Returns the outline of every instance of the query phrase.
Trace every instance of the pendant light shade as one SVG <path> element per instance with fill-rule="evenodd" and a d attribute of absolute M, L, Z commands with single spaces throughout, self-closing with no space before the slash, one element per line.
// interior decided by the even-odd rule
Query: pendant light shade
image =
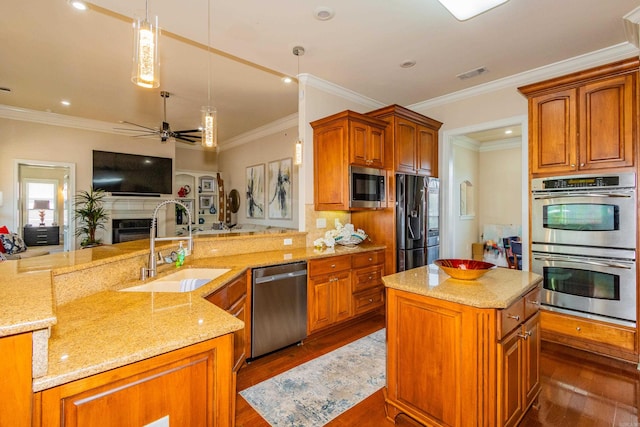
<path fill-rule="evenodd" d="M 217 119 L 217 112 L 215 108 L 211 106 L 211 54 L 210 50 L 211 40 L 211 0 L 208 1 L 207 22 L 208 37 L 207 44 L 207 57 L 208 99 L 208 105 L 202 108 L 202 118 L 201 122 L 202 134 L 202 146 L 206 148 L 218 148 L 217 135 L 218 124 Z"/>
<path fill-rule="evenodd" d="M 295 144 L 294 157 L 294 164 L 300 166 L 298 165 L 302 165 L 303 161 L 303 143 L 301 139 L 298 139 Z"/>
<path fill-rule="evenodd" d="M 133 57 L 132 82 L 142 87 L 149 88 L 156 88 L 160 86 L 159 75 L 159 56 L 158 51 L 159 33 L 158 20 L 156 16 L 153 22 L 148 19 L 148 7 L 146 7 L 146 13 L 144 18 L 136 18 L 133 23 L 134 35 Z"/>
<path fill-rule="evenodd" d="M 206 148 L 216 148 L 218 144 L 217 143 L 217 112 L 215 108 L 208 106 L 202 108 L 202 146 Z"/>
<path fill-rule="evenodd" d="M 456 19 L 463 21 L 478 15 L 502 4 L 509 0 L 438 0 Z"/>

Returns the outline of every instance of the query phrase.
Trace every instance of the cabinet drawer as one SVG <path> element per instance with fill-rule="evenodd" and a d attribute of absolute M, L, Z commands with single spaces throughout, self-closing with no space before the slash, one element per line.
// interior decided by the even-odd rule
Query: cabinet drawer
<path fill-rule="evenodd" d="M 358 315 L 382 306 L 384 303 L 384 287 L 380 287 L 365 291 L 354 295 L 354 315 Z"/>
<path fill-rule="evenodd" d="M 227 294 L 227 287 L 225 286 L 210 295 L 206 296 L 206 300 L 217 306 L 225 310 L 229 309 L 229 300 Z"/>
<path fill-rule="evenodd" d="M 541 287 L 537 287 L 537 288 L 531 291 L 525 295 L 524 299 L 524 303 L 525 319 L 528 319 L 540 310 Z"/>
<path fill-rule="evenodd" d="M 232 305 L 242 297 L 246 295 L 247 291 L 246 281 L 242 278 L 240 278 L 226 285 L 227 290 L 227 294 L 228 304 Z"/>
<path fill-rule="evenodd" d="M 635 351 L 635 329 L 597 321 L 593 320 L 579 318 L 567 315 L 542 310 L 541 315 L 541 328 L 543 332 L 548 332 L 562 335 L 611 347 L 616 347 L 624 350 L 631 351 Z"/>
<path fill-rule="evenodd" d="M 524 305 L 524 298 L 520 298 L 508 307 L 499 311 L 499 315 L 498 319 L 499 323 L 498 328 L 498 338 L 502 339 L 524 321 L 524 316 L 525 312 Z"/>
<path fill-rule="evenodd" d="M 312 260 L 308 263 L 309 276 L 315 276 L 324 274 L 328 274 L 335 271 L 351 270 L 351 255 L 344 255 L 342 256 L 337 256 L 320 259 Z"/>
<path fill-rule="evenodd" d="M 354 271 L 353 280 L 353 291 L 354 293 L 368 289 L 373 287 L 382 285 L 382 281 L 381 278 L 383 274 L 383 266 L 378 266 L 373 268 L 359 269 Z"/>
<path fill-rule="evenodd" d="M 374 252 L 361 253 L 353 256 L 352 262 L 353 268 L 358 268 L 365 267 L 382 264 L 384 261 L 384 251 L 372 251 Z"/>

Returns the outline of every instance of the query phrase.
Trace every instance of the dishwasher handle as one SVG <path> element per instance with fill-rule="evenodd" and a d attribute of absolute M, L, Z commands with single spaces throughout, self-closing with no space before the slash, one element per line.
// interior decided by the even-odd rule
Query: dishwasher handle
<path fill-rule="evenodd" d="M 308 270 L 304 269 L 306 270 L 301 270 L 293 272 L 284 273 L 273 275 L 255 278 L 254 281 L 255 284 L 258 284 L 270 282 L 277 281 L 285 279 L 298 277 L 302 276 L 306 276 Z"/>

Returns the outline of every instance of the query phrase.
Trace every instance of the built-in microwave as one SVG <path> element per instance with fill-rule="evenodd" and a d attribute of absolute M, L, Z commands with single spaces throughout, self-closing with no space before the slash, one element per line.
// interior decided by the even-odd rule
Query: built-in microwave
<path fill-rule="evenodd" d="M 386 207 L 386 171 L 381 169 L 370 168 L 355 166 L 350 166 L 349 182 L 350 194 L 350 208 L 382 208 Z"/>

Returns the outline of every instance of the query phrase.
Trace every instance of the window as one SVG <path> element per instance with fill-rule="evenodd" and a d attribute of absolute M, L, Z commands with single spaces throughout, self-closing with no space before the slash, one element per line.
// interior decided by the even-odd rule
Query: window
<path fill-rule="evenodd" d="M 26 196 L 28 217 L 27 218 L 27 224 L 37 226 L 42 224 L 41 213 L 44 213 L 44 224 L 50 226 L 55 220 L 56 196 L 56 184 L 52 182 L 40 182 L 35 181 L 26 183 Z"/>

